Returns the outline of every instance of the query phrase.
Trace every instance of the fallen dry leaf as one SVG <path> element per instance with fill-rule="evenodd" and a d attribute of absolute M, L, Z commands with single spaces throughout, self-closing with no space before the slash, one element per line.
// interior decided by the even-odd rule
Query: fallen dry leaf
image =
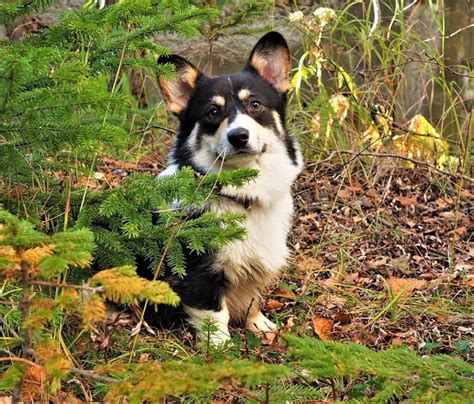
<path fill-rule="evenodd" d="M 284 288 L 278 287 L 275 291 L 274 293 L 282 297 L 290 299 L 294 299 L 295 297 L 295 296 L 293 292 L 289 290 Z"/>
<path fill-rule="evenodd" d="M 313 257 L 301 257 L 297 259 L 296 263 L 296 267 L 297 271 L 301 273 L 305 273 L 309 271 L 319 270 L 323 267 L 324 263 L 321 259 Z"/>
<path fill-rule="evenodd" d="M 316 316 L 311 319 L 314 331 L 319 337 L 322 341 L 328 341 L 332 340 L 332 338 L 331 334 L 333 330 L 333 320 L 326 318 L 318 316 Z"/>
<path fill-rule="evenodd" d="M 406 224 L 410 227 L 412 228 L 416 226 L 416 221 L 409 218 L 405 216 L 401 218 L 401 221 Z"/>
<path fill-rule="evenodd" d="M 446 212 L 442 212 L 438 213 L 438 215 L 446 219 L 455 219 L 456 216 L 454 211 L 444 211 Z"/>
<path fill-rule="evenodd" d="M 400 278 L 391 276 L 388 280 L 390 287 L 393 296 L 396 296 L 400 294 L 404 297 L 408 297 L 413 291 L 419 289 L 423 287 L 427 284 L 427 280 L 422 280 L 407 278 Z"/>
<path fill-rule="evenodd" d="M 287 320 L 285 325 L 283 326 L 282 331 L 287 332 L 291 332 L 295 324 L 296 316 L 292 315 L 290 315 Z"/>
<path fill-rule="evenodd" d="M 472 200 L 470 199 L 474 198 L 474 195 L 468 191 L 464 189 L 463 189 L 460 194 L 461 198 Z"/>
<path fill-rule="evenodd" d="M 323 285 L 324 285 L 330 288 L 333 287 L 337 286 L 339 284 L 339 280 L 338 279 L 334 277 L 331 277 L 322 281 Z"/>
<path fill-rule="evenodd" d="M 444 189 L 429 186 L 433 174 L 419 167 L 415 170 L 380 164 L 374 178 L 367 178 L 359 172 L 341 185 L 341 178 L 337 175 L 321 176 L 333 169 L 333 162 L 303 171 L 296 185 L 296 217 L 309 218 L 303 221 L 296 220 L 292 240 L 292 244 L 298 244 L 298 271 L 290 272 L 290 283 L 300 286 L 295 292 L 304 296 L 311 293 L 315 284 L 319 288 L 311 305 L 318 316 L 334 320 L 331 336 L 335 339 L 355 340 L 380 350 L 401 341 L 417 350 L 420 342 L 440 340 L 445 348 L 456 341 L 466 340 L 470 331 L 457 330 L 457 326 L 468 328 L 468 324 L 442 324 L 435 314 L 439 308 L 439 298 L 458 301 L 460 291 L 468 293 L 474 285 L 474 279 L 469 276 L 473 272 L 474 245 L 468 237 L 474 228 L 472 216 L 473 187 L 458 200 L 459 189 L 449 186 Z M 372 297 L 385 286 L 381 276 L 405 278 L 392 288 L 387 282 L 385 287 L 390 296 L 399 296 L 408 315 L 395 322 L 387 321 L 385 316 L 379 318 L 369 330 L 363 330 L 368 319 L 381 303 Z M 308 326 L 312 328 L 311 315 L 304 319 L 304 314 L 292 331 L 304 333 Z M 407 300 L 405 296 L 421 295 L 425 298 L 423 316 L 416 309 L 421 302 Z M 312 256 L 323 261 L 322 269 L 311 271 L 308 264 Z M 340 324 L 349 318 L 338 317 L 335 313 L 348 313 L 349 309 L 352 317 L 348 325 Z M 295 308 L 305 304 L 304 300 L 295 302 Z M 324 231 L 320 231 L 317 221 L 324 224 Z M 333 271 L 340 264 L 344 271 Z M 341 250 L 348 259 L 341 260 Z M 460 220 L 452 220 L 453 215 Z M 276 300 L 286 301 L 274 296 Z"/>
<path fill-rule="evenodd" d="M 272 299 L 267 299 L 265 303 L 265 309 L 271 311 L 273 311 L 281 308 L 284 307 L 285 304 L 276 300 Z"/>
<path fill-rule="evenodd" d="M 151 357 L 151 354 L 149 353 L 142 353 L 139 358 L 138 363 L 145 363 L 149 361 Z"/>
<path fill-rule="evenodd" d="M 359 277 L 359 273 L 355 272 L 354 273 L 350 273 L 346 275 L 343 281 L 346 284 L 351 284 L 355 283 L 356 279 L 357 281 Z"/>
<path fill-rule="evenodd" d="M 378 268 L 387 264 L 388 260 L 387 257 L 380 257 L 382 258 L 366 261 L 365 264 L 370 268 Z"/>
<path fill-rule="evenodd" d="M 399 196 L 395 199 L 397 199 L 403 207 L 415 206 L 417 203 L 417 197 L 411 197 Z"/>
<path fill-rule="evenodd" d="M 453 199 L 447 196 L 445 196 L 443 197 L 437 198 L 435 202 L 439 209 L 443 209 L 449 206 L 455 205 Z"/>
<path fill-rule="evenodd" d="M 468 283 L 467 281 L 468 286 L 471 286 L 469 287 L 474 288 L 474 277 L 470 277 L 472 278 L 469 278 Z"/>
<path fill-rule="evenodd" d="M 301 221 L 309 221 L 316 218 L 317 216 L 317 214 L 316 213 L 313 213 L 305 215 L 299 217 L 298 219 Z"/>
<path fill-rule="evenodd" d="M 341 189 L 338 193 L 337 196 L 342 199 L 347 199 L 351 198 L 351 192 L 349 190 L 345 189 Z"/>
<path fill-rule="evenodd" d="M 455 233 L 460 236 L 463 236 L 468 234 L 468 231 L 466 226 L 460 226 L 454 230 L 454 234 Z"/>
<path fill-rule="evenodd" d="M 262 342 L 263 345 L 272 345 L 274 342 L 278 334 L 278 332 L 276 331 L 271 331 L 263 333 Z"/>
<path fill-rule="evenodd" d="M 66 392 L 62 391 L 60 391 L 56 394 L 56 398 L 55 403 L 58 404 L 81 404 L 85 402 L 77 398 L 71 393 Z"/>
<path fill-rule="evenodd" d="M 398 346 L 403 344 L 404 342 L 401 338 L 397 337 L 396 337 L 392 339 L 390 343 L 391 346 Z"/>

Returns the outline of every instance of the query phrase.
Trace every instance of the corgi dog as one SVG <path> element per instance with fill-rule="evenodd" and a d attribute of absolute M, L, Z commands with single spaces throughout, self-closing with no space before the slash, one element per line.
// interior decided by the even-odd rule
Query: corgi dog
<path fill-rule="evenodd" d="M 285 122 L 287 94 L 291 86 L 290 75 L 290 53 L 284 37 L 275 31 L 263 36 L 254 47 L 243 70 L 239 73 L 215 77 L 207 76 L 186 59 L 176 55 L 160 57 L 159 62 L 174 64 L 176 73 L 172 79 L 158 78 L 161 93 L 169 111 L 178 117 L 179 125 L 175 141 L 169 156 L 169 165 L 160 175 L 170 175 L 183 166 L 190 166 L 199 173 L 216 172 L 246 167 L 258 170 L 258 177 L 241 188 L 229 187 L 220 190 L 217 200 L 210 202 L 208 209 L 217 212 L 244 212 L 247 218 L 244 225 L 247 233 L 244 239 L 230 243 L 214 255 L 194 254 L 187 259 L 187 276 L 182 279 L 172 278 L 167 280 L 180 298 L 189 323 L 199 330 L 204 319 L 210 318 L 219 328 L 213 336 L 213 343 L 220 343 L 229 339 L 229 322 L 240 322 L 253 332 L 266 332 L 276 329 L 276 325 L 262 314 L 260 308 L 262 291 L 286 265 L 289 255 L 287 239 L 292 222 L 293 204 L 291 186 L 303 168 L 303 160 L 297 141 L 287 133 Z"/>

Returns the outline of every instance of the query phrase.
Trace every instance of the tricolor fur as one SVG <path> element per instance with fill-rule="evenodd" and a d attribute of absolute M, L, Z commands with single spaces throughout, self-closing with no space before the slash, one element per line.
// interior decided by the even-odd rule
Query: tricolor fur
<path fill-rule="evenodd" d="M 254 168 L 260 171 L 257 179 L 240 189 L 229 187 L 222 191 L 218 201 L 211 204 L 208 208 L 217 212 L 230 211 L 246 213 L 247 238 L 229 244 L 215 256 L 188 256 L 187 277 L 183 280 L 171 278 L 170 283 L 180 296 L 190 323 L 199 328 L 204 318 L 209 317 L 219 325 L 219 331 L 214 338 L 218 342 L 229 338 L 228 323 L 233 320 L 243 322 L 253 331 L 269 331 L 276 326 L 260 312 L 260 293 L 287 263 L 288 256 L 287 237 L 292 221 L 293 208 L 291 186 L 302 168 L 303 162 L 297 143 L 286 131 L 285 120 L 286 94 L 290 87 L 290 57 L 286 42 L 280 34 L 272 32 L 260 39 L 252 51 L 247 64 L 242 72 L 226 76 L 208 77 L 186 60 L 178 56 L 162 57 L 159 63 L 173 63 L 176 68 L 176 77 L 170 80 L 159 79 L 161 91 L 168 108 L 179 120 L 178 134 L 169 158 L 169 167 L 160 175 L 169 175 L 183 166 L 191 166 L 201 173 L 215 172 L 243 167 Z"/>

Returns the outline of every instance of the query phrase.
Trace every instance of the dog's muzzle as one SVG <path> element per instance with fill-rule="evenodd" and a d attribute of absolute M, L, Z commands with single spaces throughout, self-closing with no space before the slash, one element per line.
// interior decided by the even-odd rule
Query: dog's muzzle
<path fill-rule="evenodd" d="M 249 132 L 247 129 L 243 128 L 235 128 L 230 131 L 227 135 L 228 142 L 236 149 L 245 149 L 248 143 L 249 137 Z"/>
<path fill-rule="evenodd" d="M 250 134 L 248 129 L 242 127 L 238 127 L 231 130 L 226 134 L 224 142 L 213 147 L 213 151 L 217 157 L 223 160 L 227 160 L 239 157 L 245 158 L 259 155 L 265 152 L 266 146 L 261 150 L 255 150 L 250 143 Z"/>

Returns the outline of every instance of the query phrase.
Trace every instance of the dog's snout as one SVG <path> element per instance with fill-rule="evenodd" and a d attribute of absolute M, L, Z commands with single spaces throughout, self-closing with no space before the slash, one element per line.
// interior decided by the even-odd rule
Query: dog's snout
<path fill-rule="evenodd" d="M 243 147 L 247 145 L 249 138 L 249 132 L 247 129 L 239 127 L 232 130 L 228 133 L 227 137 L 230 144 L 235 147 Z"/>

